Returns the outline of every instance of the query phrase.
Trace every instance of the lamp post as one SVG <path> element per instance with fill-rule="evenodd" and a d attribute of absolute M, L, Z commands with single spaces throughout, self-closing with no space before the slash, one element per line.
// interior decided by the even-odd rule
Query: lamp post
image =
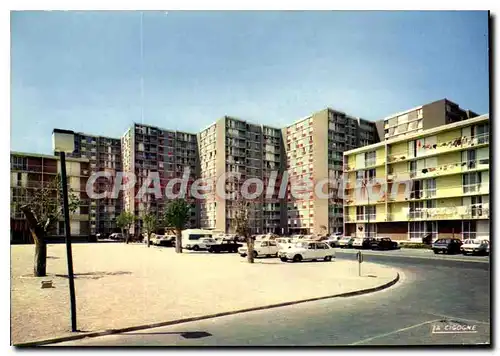
<path fill-rule="evenodd" d="M 74 281 L 72 252 L 71 239 L 68 194 L 65 154 L 74 152 L 74 131 L 55 129 L 53 131 L 53 150 L 60 153 L 61 167 L 61 174 L 63 198 L 63 206 L 65 227 L 68 273 L 70 298 L 71 326 L 72 333 L 77 331 L 76 312 L 76 301 Z"/>

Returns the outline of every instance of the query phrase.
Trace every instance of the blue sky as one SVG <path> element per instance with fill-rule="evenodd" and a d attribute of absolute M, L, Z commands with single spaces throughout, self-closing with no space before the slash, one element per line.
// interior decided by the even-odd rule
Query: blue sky
<path fill-rule="evenodd" d="M 489 112 L 487 12 L 178 12 L 158 12 L 144 13 L 144 123 L 196 133 L 225 114 L 260 123 L 281 126 L 329 106 L 366 119 L 376 120 L 396 112 L 445 97 L 479 113 Z M 51 154 L 51 132 L 54 127 L 118 137 L 135 121 L 141 122 L 140 12 L 17 12 L 11 14 L 11 150 Z"/>

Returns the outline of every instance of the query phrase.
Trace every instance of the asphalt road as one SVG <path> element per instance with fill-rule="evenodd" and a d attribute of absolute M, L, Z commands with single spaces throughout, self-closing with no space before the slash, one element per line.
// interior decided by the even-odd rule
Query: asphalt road
<path fill-rule="evenodd" d="M 288 346 L 393 345 L 490 344 L 490 280 L 488 257 L 428 256 L 424 252 L 404 251 L 365 252 L 365 261 L 386 264 L 402 270 L 402 279 L 398 284 L 386 290 L 358 297 L 338 298 L 222 317 L 164 327 L 57 344 L 57 346 Z M 355 251 L 337 251 L 337 259 L 355 259 Z"/>

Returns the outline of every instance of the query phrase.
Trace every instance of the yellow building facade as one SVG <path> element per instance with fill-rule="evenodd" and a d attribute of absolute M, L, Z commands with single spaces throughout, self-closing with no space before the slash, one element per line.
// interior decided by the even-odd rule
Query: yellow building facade
<path fill-rule="evenodd" d="M 346 236 L 364 237 L 368 236 L 389 237 L 395 240 L 405 240 L 419 242 L 425 237 L 440 238 L 444 237 L 471 238 L 489 238 L 490 213 L 489 190 L 489 113 L 475 118 L 437 127 L 383 142 L 344 152 L 344 231 Z"/>

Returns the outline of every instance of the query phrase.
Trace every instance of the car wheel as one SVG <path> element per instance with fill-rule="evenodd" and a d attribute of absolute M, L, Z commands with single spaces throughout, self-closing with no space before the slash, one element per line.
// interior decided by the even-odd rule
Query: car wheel
<path fill-rule="evenodd" d="M 279 259 L 283 262 L 287 262 L 287 258 L 286 257 L 282 257 Z"/>
<path fill-rule="evenodd" d="M 195 251 L 199 251 L 199 247 L 200 246 L 196 245 L 194 246 L 193 247 L 194 252 Z"/>
<path fill-rule="evenodd" d="M 438 254 L 439 252 L 440 251 L 435 249 L 433 250 L 434 254 Z"/>
<path fill-rule="evenodd" d="M 253 257 L 256 258 L 257 258 L 258 254 L 257 251 L 253 251 Z"/>
<path fill-rule="evenodd" d="M 240 254 L 241 257 L 246 257 L 248 255 L 244 254 Z"/>
<path fill-rule="evenodd" d="M 326 256 L 324 259 L 324 261 L 328 262 L 332 260 L 332 256 Z"/>
<path fill-rule="evenodd" d="M 301 255 L 295 255 L 293 258 L 293 262 L 301 262 L 303 258 L 302 257 Z"/>

